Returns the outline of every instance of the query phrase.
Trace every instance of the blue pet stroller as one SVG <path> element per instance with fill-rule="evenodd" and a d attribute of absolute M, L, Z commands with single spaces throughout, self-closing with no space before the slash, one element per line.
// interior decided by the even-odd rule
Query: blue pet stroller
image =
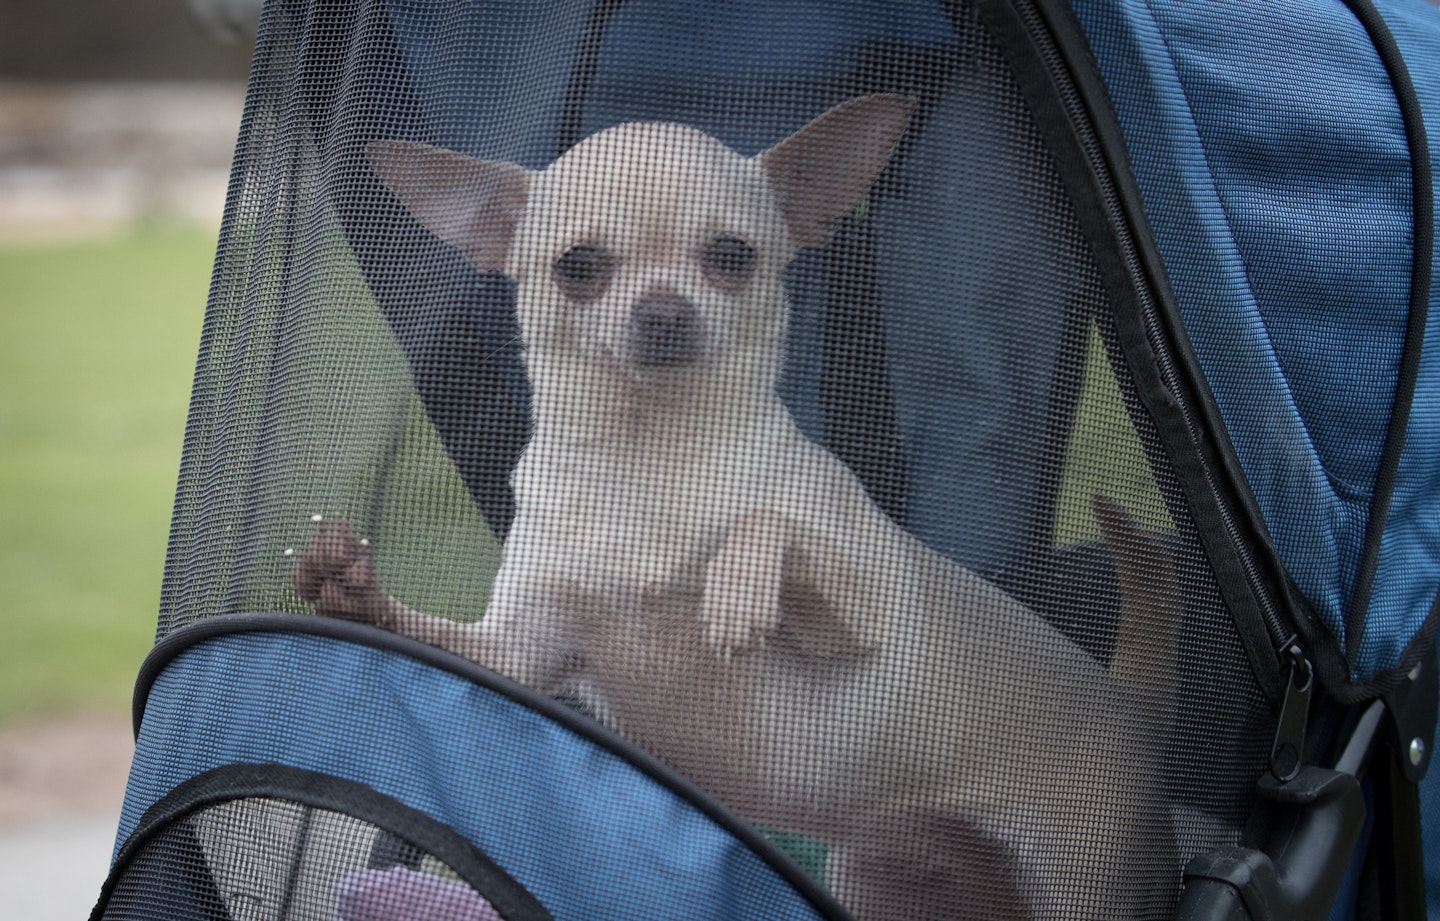
<path fill-rule="evenodd" d="M 1184 3 L 1170 0 L 882 0 L 878 2 L 606 0 L 269 0 L 262 18 L 198 361 L 154 649 L 135 690 L 138 743 L 112 868 L 93 921 L 750 918 L 1422 918 L 1427 908 L 1422 835 L 1440 835 L 1440 795 L 1425 782 L 1436 715 L 1435 605 L 1440 575 L 1440 367 L 1427 349 L 1435 214 L 1425 120 L 1440 121 L 1440 9 L 1419 0 Z M 675 460 L 722 418 L 740 421 L 687 480 Z M 1431 841 L 1430 899 L 1440 913 L 1440 840 Z M 728 407 L 756 379 L 756 419 Z"/>

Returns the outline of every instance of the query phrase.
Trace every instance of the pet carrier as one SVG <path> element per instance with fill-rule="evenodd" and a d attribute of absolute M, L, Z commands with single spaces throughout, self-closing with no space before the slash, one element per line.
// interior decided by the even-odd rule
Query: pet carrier
<path fill-rule="evenodd" d="M 136 687 L 137 752 L 99 919 L 241 919 L 1040 918 L 1313 918 L 1342 913 L 1424 914 L 1417 784 L 1429 761 L 1436 704 L 1433 602 L 1440 584 L 1440 367 L 1425 349 L 1434 217 L 1423 116 L 1440 111 L 1440 10 L 1416 0 L 1252 4 L 1161 0 L 884 0 L 876 2 L 584 0 L 270 0 L 263 13 L 196 374 L 154 647 Z"/>

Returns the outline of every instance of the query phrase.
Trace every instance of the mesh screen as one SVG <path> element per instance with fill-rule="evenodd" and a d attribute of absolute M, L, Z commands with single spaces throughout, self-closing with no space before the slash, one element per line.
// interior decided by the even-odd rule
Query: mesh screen
<path fill-rule="evenodd" d="M 198 921 L 464 921 L 513 921 L 442 861 L 377 826 L 338 812 L 274 797 L 248 797 L 200 809 L 168 825 L 135 854 L 117 880 L 99 917 L 110 921 L 183 918 Z"/>
<path fill-rule="evenodd" d="M 580 706 L 687 775 L 743 817 L 827 854 L 824 880 L 858 918 L 1162 916 L 1190 854 L 1238 839 L 1269 735 L 1267 711 L 1117 339 L 1112 303 L 1057 170 L 1006 61 L 971 7 L 928 4 L 400 3 L 267 4 L 198 366 L 162 600 L 161 635 L 201 618 L 250 611 L 314 612 L 376 623 L 445 647 Z"/>

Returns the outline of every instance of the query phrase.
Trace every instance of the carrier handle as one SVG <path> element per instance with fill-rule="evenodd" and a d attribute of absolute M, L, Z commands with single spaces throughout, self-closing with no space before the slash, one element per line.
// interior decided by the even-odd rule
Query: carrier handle
<path fill-rule="evenodd" d="M 1280 782 L 1267 773 L 1258 786 L 1261 797 L 1293 808 L 1284 809 L 1269 847 L 1277 856 L 1252 848 L 1226 847 L 1195 857 L 1186 868 L 1184 889 L 1175 916 L 1178 921 L 1283 921 L 1326 918 L 1364 824 L 1366 808 L 1359 782 L 1354 776 L 1335 770 L 1306 766 L 1292 780 Z"/>
<path fill-rule="evenodd" d="M 1331 769 L 1307 765 L 1286 780 L 1268 772 L 1257 785 L 1257 794 L 1278 813 L 1265 850 L 1229 846 L 1197 856 L 1186 866 L 1184 888 L 1174 916 L 1175 921 L 1310 921 L 1327 917 L 1364 829 L 1367 809 L 1360 777 L 1369 783 L 1375 818 L 1367 859 L 1378 873 L 1382 916 L 1400 921 L 1422 921 L 1426 916 L 1417 784 L 1428 764 L 1433 738 L 1440 671 L 1429 657 L 1410 672 L 1401 686 L 1355 710 L 1348 736 Z"/>

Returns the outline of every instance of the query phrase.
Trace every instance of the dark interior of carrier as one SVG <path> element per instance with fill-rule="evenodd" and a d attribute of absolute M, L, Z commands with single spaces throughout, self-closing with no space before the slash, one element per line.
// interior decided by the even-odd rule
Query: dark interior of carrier
<path fill-rule="evenodd" d="M 888 4 L 573 2 L 475 3 L 356 2 L 266 4 L 199 357 L 162 599 L 161 639 L 206 620 L 265 612 L 310 615 L 290 573 L 319 516 L 343 515 L 370 544 L 384 588 L 409 607 L 462 622 L 482 618 L 516 509 L 509 478 L 533 431 L 514 281 L 479 269 L 413 218 L 368 164 L 365 145 L 378 140 L 418 141 L 539 171 L 593 133 L 627 122 L 682 122 L 751 157 L 840 102 L 878 92 L 912 97 L 912 120 L 862 204 L 839 221 L 828 245 L 802 249 L 784 273 L 791 317 L 778 391 L 804 435 L 846 463 L 878 509 L 933 550 L 1002 588 L 1103 668 L 1112 657 L 1122 605 L 1112 553 L 1095 518 L 1096 496 L 1118 502 L 1147 537 L 1148 568 L 1180 602 L 1164 708 L 1132 727 L 1153 763 L 1164 806 L 1149 834 L 1172 851 L 1135 917 L 1168 912 L 1193 855 L 1246 841 L 1255 781 L 1269 758 L 1277 677 L 1265 623 L 1196 454 L 1200 408 L 1190 405 L 1156 282 L 1146 271 L 1077 90 L 1029 4 L 898 2 Z M 454 881 L 463 869 L 405 844 L 403 859 L 381 860 L 387 838 L 364 820 L 299 802 L 243 797 L 204 803 L 148 842 L 114 893 L 104 918 L 169 917 L 163 897 L 145 909 L 143 893 L 177 890 L 173 875 L 205 876 L 214 886 L 197 918 L 335 918 L 340 878 L 396 866 Z M 968 682 L 937 710 L 972 710 L 1004 720 L 1051 665 L 1016 667 L 1020 681 Z M 1008 877 L 983 833 L 954 846 L 972 849 L 975 905 L 1005 905 Z M 824 888 L 826 841 L 767 824 L 761 831 Z M 239 878 L 279 888 L 252 913 L 237 895 Z M 456 888 L 454 907 L 426 917 L 489 917 Z M 1089 893 L 1095 918 L 1120 897 L 1101 879 Z M 904 900 L 925 895 L 896 891 L 873 917 L 904 916 Z"/>

